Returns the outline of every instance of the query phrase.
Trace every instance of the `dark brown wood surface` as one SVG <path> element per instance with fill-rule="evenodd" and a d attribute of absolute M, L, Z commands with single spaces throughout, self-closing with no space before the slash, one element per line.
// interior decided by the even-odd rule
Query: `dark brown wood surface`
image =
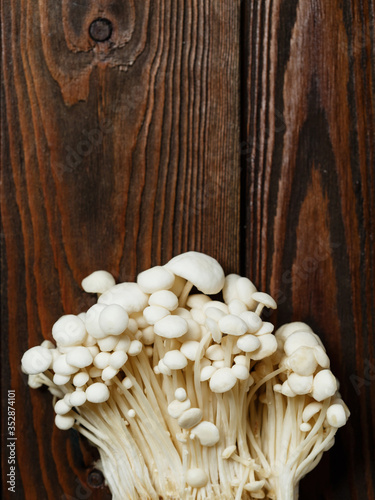
<path fill-rule="evenodd" d="M 2 254 L 2 319 L 1 356 L 3 489 L 5 498 L 28 499 L 110 499 L 110 494 L 91 473 L 94 453 L 75 433 L 54 429 L 50 396 L 44 391 L 29 390 L 19 369 L 20 356 L 29 347 L 49 338 L 52 324 L 64 312 L 78 313 L 93 302 L 80 288 L 80 279 L 97 268 L 107 269 L 121 280 L 133 280 L 139 271 L 189 249 L 205 251 L 219 260 L 227 273 L 236 272 L 249 276 L 261 289 L 271 292 L 278 301 L 277 324 L 296 319 L 308 321 L 323 338 L 335 373 L 341 381 L 341 391 L 352 412 L 348 425 L 339 431 L 335 446 L 301 485 L 301 499 L 375 499 L 375 243 L 375 179 L 374 148 L 375 47 L 374 4 L 372 0 L 271 0 L 137 1 L 3 0 L 2 5 Z M 16 495 L 7 492 L 6 410 L 8 389 L 16 390 L 17 442 Z M 92 22 L 99 17 L 110 20 L 113 28 L 108 41 L 94 41 L 104 35 Z"/>

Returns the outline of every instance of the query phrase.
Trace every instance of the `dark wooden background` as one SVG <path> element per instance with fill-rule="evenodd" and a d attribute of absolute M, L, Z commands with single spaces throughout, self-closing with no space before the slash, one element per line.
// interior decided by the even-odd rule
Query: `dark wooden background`
<path fill-rule="evenodd" d="M 44 391 L 29 390 L 18 366 L 23 351 L 49 337 L 52 324 L 64 312 L 78 313 L 94 301 L 80 290 L 80 279 L 95 269 L 105 268 L 121 280 L 133 280 L 138 272 L 189 249 L 204 251 L 219 259 L 226 272 L 240 272 L 277 298 L 279 309 L 272 319 L 278 324 L 295 319 L 307 321 L 322 336 L 352 415 L 347 426 L 338 432 L 336 445 L 301 485 L 301 499 L 363 500 L 375 498 L 375 292 L 375 172 L 374 161 L 375 33 L 373 0 L 78 0 L 2 0 L 2 229 L 2 294 L 1 371 L 4 498 L 24 499 L 109 499 L 110 495 L 91 472 L 92 450 L 73 433 L 54 429 L 50 396 Z M 17 404 L 17 483 L 15 496 L 6 491 L 6 390 L 15 388 Z M 89 27 L 96 18 L 108 19 L 114 28 L 108 41 L 96 41 L 89 36 Z"/>

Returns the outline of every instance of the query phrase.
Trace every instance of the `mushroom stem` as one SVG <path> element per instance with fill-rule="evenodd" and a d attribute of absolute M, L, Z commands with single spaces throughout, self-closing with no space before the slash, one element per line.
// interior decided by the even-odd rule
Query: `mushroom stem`
<path fill-rule="evenodd" d="M 185 307 L 185 306 L 187 299 L 188 296 L 194 284 L 189 281 L 188 280 L 185 284 L 183 289 L 179 297 L 179 307 L 181 308 Z"/>

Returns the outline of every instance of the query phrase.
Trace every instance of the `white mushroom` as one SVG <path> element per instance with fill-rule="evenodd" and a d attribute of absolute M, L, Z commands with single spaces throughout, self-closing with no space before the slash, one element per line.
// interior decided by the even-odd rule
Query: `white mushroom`
<path fill-rule="evenodd" d="M 146 320 L 149 325 L 153 325 L 162 319 L 170 314 L 169 310 L 165 308 L 160 306 L 153 305 L 145 308 L 143 314 Z"/>
<path fill-rule="evenodd" d="M 30 375 L 34 374 L 38 374 L 42 373 L 48 369 L 51 365 L 53 356 L 51 350 L 45 347 L 39 346 L 35 346 L 30 349 L 24 353 L 21 361 L 23 372 Z"/>
<path fill-rule="evenodd" d="M 160 290 L 167 290 L 171 288 L 174 284 L 175 278 L 174 274 L 164 267 L 158 266 L 154 267 L 140 273 L 137 278 L 137 282 L 142 291 L 151 294 Z"/>
<path fill-rule="evenodd" d="M 128 326 L 129 320 L 128 314 L 124 308 L 117 304 L 110 304 L 102 310 L 99 316 L 99 325 L 103 331 L 110 335 L 119 335 L 125 331 Z"/>
<path fill-rule="evenodd" d="M 170 368 L 172 370 L 177 370 L 182 369 L 186 367 L 188 362 L 186 357 L 183 354 L 183 353 L 178 350 L 171 350 L 166 353 L 163 359 L 164 364 Z"/>
<path fill-rule="evenodd" d="M 108 272 L 103 270 L 99 270 L 92 273 L 90 275 L 83 279 L 81 285 L 84 290 L 89 293 L 95 293 L 102 294 L 109 289 L 115 285 L 115 281 L 112 275 Z"/>
<path fill-rule="evenodd" d="M 194 435 L 194 436 L 198 438 L 202 446 L 211 447 L 218 443 L 220 439 L 220 434 L 217 426 L 210 422 L 206 421 L 202 421 L 196 426 L 191 429 L 191 431 Z"/>
<path fill-rule="evenodd" d="M 93 357 L 90 351 L 87 347 L 78 346 L 69 351 L 66 355 L 66 359 L 67 363 L 71 365 L 79 368 L 83 368 L 91 365 L 93 361 Z"/>
<path fill-rule="evenodd" d="M 337 380 L 329 369 L 324 369 L 316 374 L 313 381 L 313 386 L 312 395 L 315 400 L 319 402 L 332 396 L 336 393 L 337 389 Z"/>
<path fill-rule="evenodd" d="M 219 328 L 222 333 L 238 336 L 244 335 L 247 331 L 247 326 L 245 322 L 240 318 L 231 314 L 230 314 L 221 318 L 218 323 Z"/>
<path fill-rule="evenodd" d="M 258 302 L 255 312 L 257 314 L 260 316 L 264 307 L 275 309 L 277 308 L 277 305 L 275 301 L 269 294 L 262 292 L 254 292 L 251 297 L 254 301 Z"/>
<path fill-rule="evenodd" d="M 84 340 L 87 334 L 86 331 L 85 326 L 81 319 L 74 315 L 64 315 L 53 325 L 52 330 L 52 335 L 58 346 L 69 346 L 80 345 Z"/>
<path fill-rule="evenodd" d="M 224 393 L 228 391 L 233 388 L 237 381 L 237 379 L 230 368 L 225 367 L 223 368 L 219 368 L 212 376 L 209 383 L 209 386 L 212 392 L 219 393 Z"/>
<path fill-rule="evenodd" d="M 160 306 L 170 311 L 174 311 L 178 306 L 178 297 L 172 292 L 168 290 L 160 290 L 153 293 L 150 297 L 148 302 L 150 306 Z"/>
<path fill-rule="evenodd" d="M 108 400 L 110 396 L 110 393 L 108 387 L 103 383 L 98 382 L 91 385 L 86 389 L 86 393 L 87 399 L 89 402 L 96 403 L 102 403 Z"/>
<path fill-rule="evenodd" d="M 188 328 L 187 322 L 183 318 L 174 315 L 170 315 L 163 318 L 155 323 L 154 328 L 155 334 L 159 335 L 159 336 L 171 339 L 172 338 L 179 338 L 187 332 Z"/>
<path fill-rule="evenodd" d="M 215 294 L 221 291 L 223 287 L 225 279 L 223 269 L 217 261 L 211 257 L 202 253 L 191 251 L 177 256 L 170 260 L 165 266 L 165 268 L 171 271 L 176 275 L 182 277 L 194 285 L 199 290 L 206 294 Z"/>
<path fill-rule="evenodd" d="M 148 295 L 144 293 L 136 283 L 122 283 L 112 287 L 100 296 L 97 303 L 106 305 L 117 304 L 123 307 L 128 314 L 130 314 L 141 311 L 147 306 L 148 300 Z"/>

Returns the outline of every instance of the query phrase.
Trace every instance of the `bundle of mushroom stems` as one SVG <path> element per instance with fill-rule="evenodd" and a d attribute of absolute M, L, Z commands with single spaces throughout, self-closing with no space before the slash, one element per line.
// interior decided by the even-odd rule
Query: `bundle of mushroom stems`
<path fill-rule="evenodd" d="M 132 499 L 297 499 L 299 480 L 317 465 L 323 453 L 333 445 L 336 431 L 347 422 L 349 411 L 340 397 L 337 380 L 330 370 L 330 361 L 319 337 L 304 323 L 288 323 L 273 333 L 273 324 L 261 319 L 262 308 L 276 308 L 276 303 L 269 295 L 258 291 L 249 279 L 233 274 L 226 276 L 217 261 L 202 253 L 188 252 L 175 257 L 163 266 L 157 266 L 139 273 L 136 283 L 116 283 L 106 271 L 96 271 L 82 281 L 84 291 L 98 294 L 98 301 L 86 313 L 62 316 L 53 326 L 52 335 L 56 345 L 47 340 L 27 351 L 22 358 L 23 371 L 29 375 L 29 385 L 35 389 L 45 384 L 54 397 L 55 423 L 59 429 L 75 428 L 99 449 L 100 456 L 98 463 L 115 500 Z"/>

